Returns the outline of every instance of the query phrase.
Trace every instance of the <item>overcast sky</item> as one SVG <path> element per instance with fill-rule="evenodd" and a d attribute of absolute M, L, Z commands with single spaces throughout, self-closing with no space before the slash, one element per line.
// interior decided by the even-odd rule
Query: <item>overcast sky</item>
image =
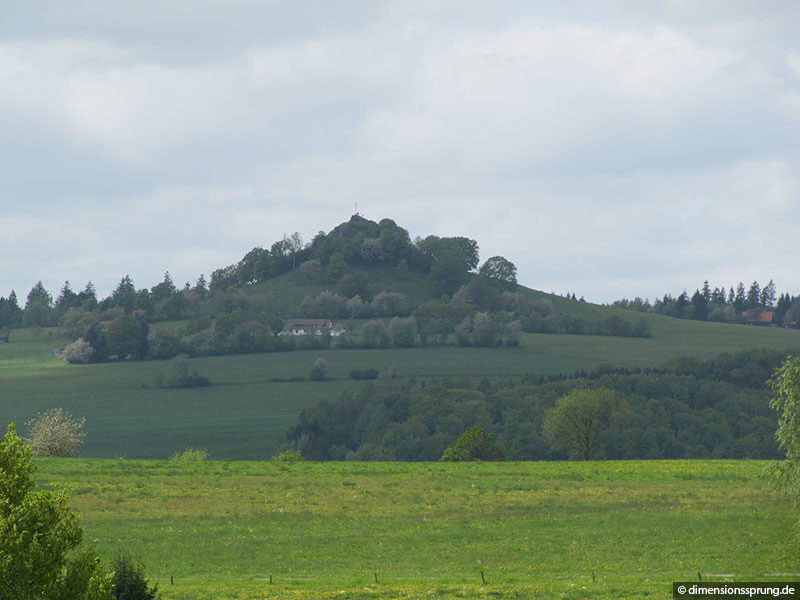
<path fill-rule="evenodd" d="M 662 2 L 400 1 L 51 1 L 4 0 L 0 5 L 0 296 L 15 289 L 21 302 L 38 279 L 56 296 L 66 279 L 77 292 L 91 279 L 103 297 L 128 273 L 138 288 L 154 286 L 168 269 L 178 286 L 239 260 L 248 251 L 298 231 L 306 241 L 348 219 L 355 209 L 370 219 L 392 218 L 414 236 L 463 235 L 478 240 L 482 260 L 499 253 L 516 264 L 520 283 L 540 290 L 576 294 L 594 302 L 692 291 L 708 278 L 712 286 L 774 279 L 780 292 L 800 292 L 800 2 L 684 0 Z"/>

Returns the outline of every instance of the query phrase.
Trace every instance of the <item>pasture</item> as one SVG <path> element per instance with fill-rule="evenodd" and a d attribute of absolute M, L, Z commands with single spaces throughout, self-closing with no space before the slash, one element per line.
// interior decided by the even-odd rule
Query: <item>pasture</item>
<path fill-rule="evenodd" d="M 193 462 L 104 459 L 37 459 L 36 483 L 54 482 L 69 486 L 72 509 L 81 516 L 86 539 L 106 562 L 119 546 L 142 556 L 150 581 L 158 583 L 165 600 L 285 598 L 413 599 L 490 598 L 668 598 L 674 580 L 727 580 L 800 580 L 800 550 L 796 527 L 797 514 L 786 499 L 773 495 L 763 461 L 650 461 L 567 463 L 349 463 Z"/>
<path fill-rule="evenodd" d="M 84 455 L 98 457 L 165 458 L 188 446 L 208 448 L 213 459 L 266 459 L 275 454 L 284 431 L 295 424 L 301 410 L 323 400 L 334 400 L 344 388 L 362 385 L 347 376 L 352 369 L 374 368 L 383 373 L 393 366 L 401 378 L 470 378 L 475 384 L 483 378 L 513 380 L 530 373 L 538 375 L 589 370 L 601 364 L 632 367 L 655 366 L 678 356 L 711 357 L 720 353 L 760 347 L 783 349 L 800 347 L 800 331 L 698 322 L 643 314 L 654 334 L 650 339 L 572 335 L 524 334 L 519 347 L 480 348 L 438 347 L 374 350 L 332 350 L 222 356 L 192 359 L 193 367 L 211 379 L 212 387 L 191 389 L 157 389 L 151 386 L 156 372 L 166 365 L 161 360 L 68 366 L 52 353 L 70 341 L 57 329 L 12 331 L 11 344 L 0 344 L 0 427 L 15 421 L 24 435 L 24 423 L 40 412 L 59 405 L 78 417 L 86 417 Z M 272 380 L 307 376 L 314 361 L 321 356 L 327 358 L 331 369 L 328 381 L 276 383 Z M 585 311 L 602 309 L 586 304 Z M 638 314 L 622 311 L 631 319 Z"/>

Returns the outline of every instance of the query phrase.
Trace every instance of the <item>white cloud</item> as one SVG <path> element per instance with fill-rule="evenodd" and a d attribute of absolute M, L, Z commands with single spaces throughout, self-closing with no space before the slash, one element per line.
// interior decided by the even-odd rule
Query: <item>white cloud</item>
<path fill-rule="evenodd" d="M 704 48 L 672 30 L 660 29 L 649 32 L 610 32 L 579 25 L 554 26 L 529 21 L 499 32 L 476 34 L 430 43 L 411 59 L 408 76 L 409 90 L 399 102 L 375 109 L 364 124 L 363 137 L 369 150 L 390 160 L 432 163 L 447 167 L 490 171 L 516 169 L 585 171 L 674 167 L 716 160 L 695 150 L 697 137 L 717 137 L 720 141 L 702 144 L 727 153 L 731 139 L 724 129 L 736 125 L 730 118 L 742 105 L 767 110 L 777 101 L 764 87 L 776 85 L 738 68 L 742 53 L 724 49 Z M 762 89 L 758 101 L 746 100 L 743 93 L 757 83 Z M 745 146 L 754 132 L 746 132 L 739 144 Z"/>
<path fill-rule="evenodd" d="M 800 293 L 791 255 L 799 229 L 800 49 L 791 23 L 798 10 L 788 6 L 769 13 L 743 2 L 703 5 L 678 1 L 651 5 L 564 3 L 537 5 L 508 1 L 489 6 L 482 3 L 348 3 L 317 7 L 240 2 L 228 10 L 209 4 L 188 16 L 179 2 L 126 8 L 123 17 L 89 2 L 66 11 L 55 4 L 45 19 L 28 20 L 24 3 L 11 12 L 0 49 L 0 175 L 8 191 L 0 200 L 3 256 L 10 256 L 39 230 L 46 238 L 20 262 L 2 264 L 12 288 L 46 277 L 54 288 L 66 278 L 113 286 L 128 269 L 138 285 L 153 285 L 168 268 L 178 282 L 236 261 L 252 246 L 268 244 L 296 230 L 308 239 L 348 218 L 356 201 L 367 218 L 391 217 L 415 235 L 467 235 L 480 241 L 483 258 L 502 253 L 517 264 L 522 282 L 557 291 L 573 290 L 591 299 L 660 294 L 711 279 L 769 278 Z"/>

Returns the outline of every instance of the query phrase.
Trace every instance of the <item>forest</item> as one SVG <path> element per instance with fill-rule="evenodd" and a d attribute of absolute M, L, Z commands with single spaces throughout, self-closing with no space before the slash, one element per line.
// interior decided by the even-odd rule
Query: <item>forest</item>
<path fill-rule="evenodd" d="M 630 370 L 603 366 L 589 372 L 544 377 L 526 376 L 520 381 L 491 383 L 487 378 L 474 387 L 469 379 L 369 383 L 358 391 L 344 391 L 335 402 L 323 402 L 302 412 L 299 423 L 286 437 L 284 446 L 299 450 L 304 456 L 316 460 L 380 460 L 423 461 L 438 460 L 461 433 L 478 424 L 495 437 L 508 460 L 556 460 L 570 457 L 570 453 L 551 447 L 542 428 L 546 414 L 561 397 L 576 389 L 611 390 L 623 398 L 629 409 L 626 418 L 611 426 L 592 457 L 606 459 L 744 458 L 770 459 L 781 457 L 774 435 L 778 417 L 769 407 L 768 381 L 786 353 L 766 350 L 753 350 L 723 355 L 703 361 L 692 358 L 676 359 L 659 368 Z"/>

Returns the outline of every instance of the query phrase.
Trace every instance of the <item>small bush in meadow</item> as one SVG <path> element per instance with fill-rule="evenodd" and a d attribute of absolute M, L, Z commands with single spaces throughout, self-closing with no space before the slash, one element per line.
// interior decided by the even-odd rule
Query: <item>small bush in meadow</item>
<path fill-rule="evenodd" d="M 199 387 L 210 386 L 210 381 L 208 377 L 201 375 L 195 370 L 190 368 L 190 361 L 187 355 L 181 354 L 170 360 L 166 372 L 160 370 L 156 372 L 153 382 L 154 387 L 176 388 Z"/>
<path fill-rule="evenodd" d="M 447 448 L 440 460 L 444 462 L 479 461 L 504 461 L 504 450 L 496 445 L 494 436 L 487 433 L 482 426 L 474 426 L 464 432 L 453 445 Z"/>
<path fill-rule="evenodd" d="M 272 457 L 272 462 L 297 462 L 306 461 L 302 454 L 299 450 L 287 449 Z"/>
<path fill-rule="evenodd" d="M 75 364 L 85 364 L 91 362 L 93 356 L 95 351 L 93 347 L 87 342 L 81 339 L 67 345 L 62 352 L 62 356 L 67 362 Z"/>
<path fill-rule="evenodd" d="M 351 379 L 358 380 L 373 380 L 378 378 L 379 374 L 377 370 L 373 368 L 371 368 L 364 370 L 358 369 L 354 369 L 350 371 L 349 375 Z"/>
<path fill-rule="evenodd" d="M 55 408 L 39 415 L 25 424 L 29 427 L 30 437 L 24 441 L 31 449 L 33 456 L 48 456 L 67 457 L 76 456 L 81 445 L 86 435 L 83 429 L 85 418 L 78 420 L 62 408 Z"/>
<path fill-rule="evenodd" d="M 326 378 L 328 373 L 329 369 L 328 361 L 324 358 L 320 358 L 315 361 L 313 366 L 309 375 L 309 379 L 313 381 L 320 381 Z"/>
<path fill-rule="evenodd" d="M 172 456 L 170 460 L 180 462 L 197 462 L 206 460 L 209 456 L 208 450 L 204 448 L 194 448 L 190 447 L 181 452 L 177 452 Z"/>
<path fill-rule="evenodd" d="M 116 555 L 112 564 L 113 576 L 112 580 L 113 588 L 113 597 L 117 600 L 156 600 L 158 586 L 149 587 L 149 582 L 144 575 L 144 568 L 140 561 L 127 552 L 119 550 Z"/>

